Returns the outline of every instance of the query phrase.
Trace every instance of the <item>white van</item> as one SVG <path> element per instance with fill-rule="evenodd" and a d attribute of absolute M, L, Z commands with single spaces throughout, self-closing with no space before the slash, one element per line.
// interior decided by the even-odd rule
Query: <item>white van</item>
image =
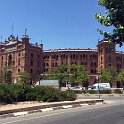
<path fill-rule="evenodd" d="M 88 90 L 97 90 L 95 91 L 100 90 L 110 90 L 111 89 L 110 84 L 111 83 L 95 83 L 94 85 L 88 88 Z"/>

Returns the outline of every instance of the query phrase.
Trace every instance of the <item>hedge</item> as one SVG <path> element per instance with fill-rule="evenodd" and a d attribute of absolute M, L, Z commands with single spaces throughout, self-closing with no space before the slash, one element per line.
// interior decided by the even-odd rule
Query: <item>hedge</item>
<path fill-rule="evenodd" d="M 121 94 L 123 94 L 123 91 L 120 89 L 114 89 L 114 93 Z"/>
<path fill-rule="evenodd" d="M 19 84 L 0 84 L 0 103 L 8 104 L 11 103 L 27 101 L 36 101 L 51 102 L 55 102 L 69 100 L 75 100 L 76 98 L 76 94 L 74 92 L 70 91 L 64 91 L 66 92 L 61 91 L 58 89 L 56 89 L 44 86 L 40 86 L 32 87 Z"/>

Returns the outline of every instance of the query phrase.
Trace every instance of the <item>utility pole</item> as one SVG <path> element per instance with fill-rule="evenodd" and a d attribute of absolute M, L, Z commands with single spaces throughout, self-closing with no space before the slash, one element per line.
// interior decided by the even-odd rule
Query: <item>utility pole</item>
<path fill-rule="evenodd" d="M 100 100 L 100 85 L 99 87 L 100 80 L 100 76 L 99 73 L 96 77 L 96 78 L 98 82 L 98 94 Z"/>

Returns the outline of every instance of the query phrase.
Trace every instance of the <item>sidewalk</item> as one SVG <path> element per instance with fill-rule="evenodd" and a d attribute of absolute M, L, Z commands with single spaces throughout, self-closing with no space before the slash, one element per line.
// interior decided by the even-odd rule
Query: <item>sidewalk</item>
<path fill-rule="evenodd" d="M 99 104 L 103 103 L 103 100 L 101 99 L 79 99 L 81 100 L 70 101 L 54 102 L 48 103 L 47 101 L 46 103 L 40 102 L 21 102 L 17 104 L 13 104 L 3 105 L 0 106 L 0 118 L 13 117 L 27 114 L 39 112 L 49 111 L 54 110 L 61 109 L 65 109 L 75 107 L 80 107 L 84 105 L 88 105 Z"/>

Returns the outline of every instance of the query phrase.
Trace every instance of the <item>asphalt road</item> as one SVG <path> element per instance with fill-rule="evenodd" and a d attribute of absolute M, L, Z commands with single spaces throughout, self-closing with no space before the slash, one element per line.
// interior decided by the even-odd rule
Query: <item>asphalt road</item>
<path fill-rule="evenodd" d="M 0 124 L 124 124 L 124 103 L 122 99 L 122 102 L 117 102 L 118 101 L 117 99 L 115 103 L 114 101 L 110 103 L 112 104 L 94 105 L 87 106 L 75 108 L 62 110 L 51 111 L 42 113 L 36 113 L 23 116 L 11 118 L 0 119 Z M 120 99 L 119 97 L 118 99 Z"/>

